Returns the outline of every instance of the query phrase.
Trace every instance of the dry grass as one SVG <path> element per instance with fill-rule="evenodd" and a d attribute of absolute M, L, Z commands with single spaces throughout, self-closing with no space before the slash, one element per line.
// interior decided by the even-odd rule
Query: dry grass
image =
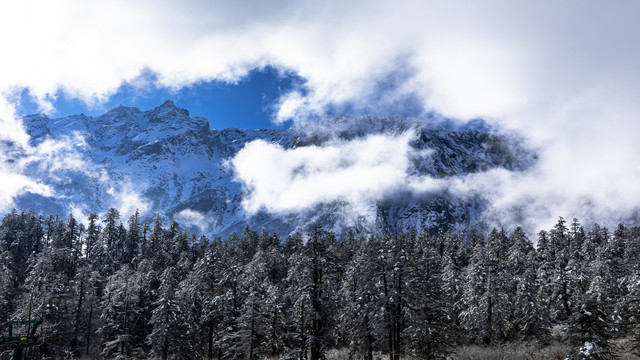
<path fill-rule="evenodd" d="M 457 360 L 560 360 L 564 359 L 567 349 L 564 345 L 557 344 L 541 347 L 541 345 L 536 343 L 519 343 L 515 344 L 508 344 L 503 346 L 495 347 L 467 346 L 459 347 L 450 358 Z"/>
<path fill-rule="evenodd" d="M 447 360 L 564 360 L 568 350 L 566 346 L 559 343 L 544 346 L 535 342 L 529 342 L 527 343 L 511 343 L 500 346 L 486 347 L 471 345 L 473 346 L 461 346 L 455 349 L 453 353 L 447 357 Z M 640 357 L 632 354 L 632 342 L 628 339 L 618 339 L 611 342 L 613 355 L 618 359 L 625 360 L 640 360 Z M 348 359 L 359 360 L 363 359 L 354 353 L 350 353 L 348 349 L 331 349 L 325 353 L 326 360 L 344 360 Z M 387 360 L 389 355 L 381 352 L 375 352 L 373 360 Z M 274 360 L 289 359 L 286 357 L 281 357 L 277 359 L 266 358 L 263 360 Z M 411 356 L 402 356 L 400 360 L 411 360 Z"/>
<path fill-rule="evenodd" d="M 334 349 L 328 351 L 325 355 L 326 360 L 344 360 L 349 359 L 358 360 L 363 358 L 356 355 L 358 354 L 350 354 L 348 349 Z M 390 355 L 379 352 L 374 352 L 373 357 L 374 360 L 388 360 L 389 356 Z M 411 360 L 411 357 L 401 356 L 399 360 Z"/>
<path fill-rule="evenodd" d="M 551 345 L 545 346 L 535 343 L 512 343 L 497 347 L 463 346 L 456 349 L 449 359 L 454 360 L 554 360 L 560 360 L 564 359 L 569 349 L 564 345 L 557 343 Z M 616 359 L 627 360 L 640 360 L 639 356 L 633 354 L 632 349 L 632 342 L 628 339 L 618 339 L 611 342 L 612 352 Z"/>
<path fill-rule="evenodd" d="M 633 355 L 634 349 L 633 350 L 634 345 L 632 338 L 622 338 L 611 341 L 613 355 L 617 358 L 623 360 L 640 360 L 640 357 L 634 354 Z"/>

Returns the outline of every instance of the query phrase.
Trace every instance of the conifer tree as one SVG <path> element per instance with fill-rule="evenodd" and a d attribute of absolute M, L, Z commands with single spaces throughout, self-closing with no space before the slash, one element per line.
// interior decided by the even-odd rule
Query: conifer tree
<path fill-rule="evenodd" d="M 73 297 L 74 291 L 71 280 L 63 269 L 56 269 L 53 259 L 54 250 L 51 245 L 47 245 L 41 252 L 32 256 L 29 260 L 29 270 L 23 286 L 16 308 L 11 317 L 20 320 L 42 320 L 40 335 L 44 338 L 69 334 L 73 333 Z M 39 349 L 43 354 L 47 354 L 53 357 L 62 357 L 65 351 L 71 351 L 69 341 L 61 346 L 44 346 Z"/>
<path fill-rule="evenodd" d="M 554 255 L 554 270 L 552 299 L 553 313 L 555 318 L 561 321 L 567 319 L 572 313 L 573 307 L 576 303 L 575 297 L 572 293 L 572 286 L 575 282 L 573 274 L 568 267 L 570 259 L 571 245 L 566 221 L 560 216 L 558 222 L 550 232 L 550 246 Z"/>
<path fill-rule="evenodd" d="M 97 357 L 100 350 L 96 348 L 97 339 L 95 333 L 101 326 L 100 319 L 101 312 L 100 303 L 103 290 L 102 288 L 104 280 L 99 272 L 93 270 L 92 265 L 85 262 L 79 268 L 74 279 L 75 293 L 73 314 L 74 318 L 74 327 L 71 339 L 71 346 L 75 355 L 79 357 L 82 355 Z"/>
<path fill-rule="evenodd" d="M 245 266 L 240 277 L 240 285 L 244 300 L 240 310 L 237 322 L 237 333 L 233 334 L 234 338 L 234 344 L 232 350 L 236 354 L 249 359 L 255 359 L 262 355 L 266 354 L 266 327 L 270 313 L 270 309 L 266 307 L 267 299 L 267 289 L 273 284 L 269 278 L 268 273 L 267 264 L 262 251 L 258 251 L 255 255 L 252 261 Z"/>
<path fill-rule="evenodd" d="M 609 260 L 608 266 L 612 279 L 612 287 L 613 285 L 611 296 L 615 299 L 620 299 L 625 297 L 628 291 L 625 280 L 628 275 L 627 268 L 625 264 L 625 254 L 629 236 L 629 231 L 624 225 L 619 224 L 608 244 L 607 253 Z"/>
<path fill-rule="evenodd" d="M 335 306 L 335 291 L 338 286 L 336 257 L 334 251 L 335 239 L 332 234 L 324 232 L 318 228 L 314 228 L 300 252 L 295 254 L 289 272 L 288 280 L 290 283 L 289 296 L 294 306 L 295 328 L 298 346 L 299 354 L 305 354 L 308 348 L 311 360 L 319 360 L 331 344 L 330 330 L 334 320 L 332 316 Z"/>
<path fill-rule="evenodd" d="M 96 260 L 100 258 L 103 254 L 103 249 L 100 236 L 101 231 L 101 227 L 97 222 L 99 219 L 98 215 L 94 212 L 91 212 L 88 217 L 88 225 L 86 230 L 85 247 L 85 256 L 86 260 L 93 264 L 96 264 Z"/>
<path fill-rule="evenodd" d="M 490 343 L 499 343 L 505 340 L 510 332 L 513 325 L 513 315 L 510 301 L 507 296 L 509 289 L 509 278 L 512 274 L 507 275 L 506 263 L 507 253 L 509 246 L 509 240 L 504 231 L 505 230 L 497 231 L 495 228 L 489 235 L 487 239 L 486 256 L 486 272 L 487 276 L 486 281 L 485 296 L 481 298 L 481 307 L 486 310 L 486 328 L 488 332 L 483 340 L 485 344 Z"/>
<path fill-rule="evenodd" d="M 612 355 L 609 341 L 611 337 L 610 327 L 606 320 L 607 316 L 602 310 L 602 307 L 598 300 L 589 292 L 580 302 L 579 306 L 569 320 L 569 324 L 565 341 L 569 344 L 570 348 L 566 358 L 570 360 L 602 359 L 604 360 L 616 358 Z"/>
<path fill-rule="evenodd" d="M 138 305 L 141 285 L 140 279 L 135 276 L 130 266 L 125 264 L 119 270 L 109 277 L 104 293 L 101 305 L 102 311 L 101 317 L 103 323 L 99 331 L 103 339 L 102 356 L 115 359 L 126 359 L 139 356 L 143 353 L 142 344 L 135 341 L 136 335 L 139 330 L 134 324 L 133 319 L 139 316 L 141 309 Z"/>
<path fill-rule="evenodd" d="M 445 249 L 449 248 L 450 234 L 443 234 L 439 236 L 444 242 L 444 247 L 440 241 L 434 244 L 429 237 L 424 234 L 420 236 L 409 234 L 413 238 L 418 237 L 406 257 L 406 271 L 404 279 L 404 299 L 406 306 L 402 315 L 405 326 L 402 336 L 407 339 L 406 343 L 413 351 L 415 357 L 430 359 L 445 356 L 448 350 L 446 342 L 446 335 L 447 315 L 443 292 L 443 285 L 441 277 L 442 267 L 442 258 L 445 254 Z"/>
<path fill-rule="evenodd" d="M 486 337 L 485 314 L 484 309 L 480 309 L 480 300 L 485 296 L 487 275 L 486 260 L 486 250 L 483 241 L 474 241 L 472 245 L 470 261 L 468 265 L 464 270 L 462 275 L 463 283 L 461 301 L 460 323 L 467 340 L 472 343 L 481 343 Z"/>
<path fill-rule="evenodd" d="M 377 300 L 376 282 L 372 279 L 377 272 L 371 259 L 375 258 L 376 254 L 372 244 L 363 239 L 359 239 L 354 245 L 355 253 L 345 270 L 340 291 L 344 303 L 340 316 L 340 325 L 350 347 L 366 360 L 372 360 L 374 349 L 380 347 L 374 335 L 377 326 L 376 322 L 378 306 Z M 352 240 L 353 244 L 357 240 Z"/>
<path fill-rule="evenodd" d="M 205 347 L 202 346 L 206 341 L 206 333 L 203 333 L 203 327 L 200 323 L 202 312 L 202 299 L 195 290 L 199 285 L 196 278 L 191 270 L 187 276 L 178 286 L 176 293 L 175 300 L 179 310 L 180 318 L 177 324 L 178 331 L 174 340 L 175 344 L 174 347 L 176 354 L 187 355 L 198 358 L 205 358 Z"/>
<path fill-rule="evenodd" d="M 151 349 L 150 354 L 153 358 L 166 360 L 171 355 L 188 355 L 180 353 L 180 345 L 181 335 L 186 331 L 182 310 L 177 301 L 175 291 L 177 285 L 177 281 L 175 272 L 171 267 L 167 267 L 162 274 L 160 278 L 160 286 L 157 300 L 153 303 L 154 307 L 150 321 L 150 323 L 153 327 L 151 332 L 147 337 L 147 343 Z"/>
<path fill-rule="evenodd" d="M 19 292 L 16 281 L 16 276 L 13 270 L 12 258 L 11 253 L 7 250 L 5 250 L 0 253 L 0 270 L 2 274 L 0 278 L 0 323 L 4 323 L 9 320 L 10 315 L 14 309 L 14 298 Z"/>
<path fill-rule="evenodd" d="M 622 311 L 621 312 L 624 316 L 623 320 L 625 324 L 625 330 L 629 332 L 632 336 L 635 354 L 640 355 L 640 266 L 638 266 L 638 260 L 634 260 L 635 264 L 630 266 L 630 274 L 628 283 L 629 285 L 629 292 L 625 299 L 623 304 L 621 307 Z M 635 238 L 633 242 L 638 241 Z"/>
<path fill-rule="evenodd" d="M 163 263 L 164 259 L 162 250 L 165 239 L 165 231 L 159 214 L 154 219 L 148 238 L 143 247 L 143 257 L 151 261 L 156 271 L 162 271 L 164 265 Z"/>
<path fill-rule="evenodd" d="M 461 328 L 460 317 L 462 310 L 462 269 L 458 268 L 453 258 L 449 255 L 444 257 L 440 276 L 442 285 L 443 306 L 446 313 L 447 324 L 445 334 L 447 344 L 455 344 L 460 343 Z"/>
<path fill-rule="evenodd" d="M 219 346 L 221 342 L 222 334 L 225 330 L 225 325 L 224 321 L 226 312 L 224 298 L 225 290 L 221 281 L 225 267 L 223 260 L 224 252 L 222 242 L 218 239 L 214 239 L 209 247 L 207 247 L 202 258 L 198 259 L 194 265 L 193 271 L 190 276 L 194 279 L 189 283 L 193 285 L 185 290 L 202 304 L 202 308 L 199 319 L 196 319 L 204 336 L 203 347 L 203 353 L 208 358 L 221 358 L 223 349 Z"/>
<path fill-rule="evenodd" d="M 507 276 L 512 276 L 508 286 L 507 294 L 512 294 L 513 320 L 511 339 L 532 340 L 536 339 L 545 342 L 549 331 L 549 321 L 542 309 L 537 296 L 539 292 L 537 283 L 536 262 L 538 255 L 533 246 L 519 226 L 511 236 L 511 246 L 507 255 Z"/>
<path fill-rule="evenodd" d="M 140 222 L 140 217 L 139 212 L 138 210 L 129 218 L 128 223 L 128 229 L 126 233 L 126 238 L 123 250 L 121 261 L 122 264 L 128 264 L 132 263 L 134 259 L 138 257 L 140 253 L 140 248 L 142 241 L 142 226 Z"/>
<path fill-rule="evenodd" d="M 538 255 L 539 255 L 536 280 L 537 278 L 538 298 L 541 302 L 541 309 L 547 318 L 555 320 L 556 306 L 554 299 L 555 289 L 554 282 L 556 271 L 556 256 L 557 250 L 552 242 L 548 232 L 543 230 L 538 233 Z"/>

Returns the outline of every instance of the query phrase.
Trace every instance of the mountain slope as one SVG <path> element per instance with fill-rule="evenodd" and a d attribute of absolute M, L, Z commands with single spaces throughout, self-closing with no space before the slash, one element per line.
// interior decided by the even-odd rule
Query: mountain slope
<path fill-rule="evenodd" d="M 25 175 L 38 179 L 52 189 L 51 197 L 28 192 L 15 199 L 16 208 L 32 208 L 41 214 L 64 213 L 86 214 L 91 211 L 104 211 L 109 207 L 119 208 L 125 216 L 138 207 L 148 220 L 157 213 L 208 234 L 225 236 L 247 225 L 284 235 L 316 225 L 339 231 L 349 228 L 361 233 L 429 228 L 462 228 L 477 221 L 486 204 L 482 198 L 461 199 L 445 192 L 419 195 L 399 193 L 369 205 L 368 216 L 355 216 L 341 200 L 320 203 L 303 211 L 283 214 L 272 214 L 262 210 L 255 214 L 246 214 L 241 203 L 247 197 L 246 188 L 235 180 L 234 170 L 228 163 L 247 143 L 258 139 L 290 149 L 344 142 L 377 134 L 396 136 L 412 130 L 415 134 L 409 146 L 417 152 L 426 151 L 429 155 L 412 158 L 407 174 L 438 179 L 480 172 L 499 167 L 512 171 L 523 171 L 534 161 L 534 155 L 516 141 L 503 136 L 476 130 L 454 131 L 429 123 L 396 118 L 344 117 L 323 119 L 305 126 L 281 130 L 210 129 L 207 119 L 190 116 L 187 110 L 177 108 L 170 100 L 150 111 L 120 106 L 98 117 L 78 115 L 53 120 L 41 114 L 24 117 L 25 128 L 31 137 L 32 155 L 16 153 L 15 160 L 24 167 Z"/>

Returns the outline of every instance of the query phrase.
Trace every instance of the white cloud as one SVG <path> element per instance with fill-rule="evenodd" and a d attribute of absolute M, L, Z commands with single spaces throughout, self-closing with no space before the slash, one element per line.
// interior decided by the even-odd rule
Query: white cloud
<path fill-rule="evenodd" d="M 15 105 L 8 100 L 0 90 L 0 130 L 0 141 L 7 140 L 14 142 L 18 145 L 24 145 L 29 141 L 29 136 L 24 129 L 21 122 L 16 120 L 15 111 Z"/>
<path fill-rule="evenodd" d="M 0 142 L 0 176 L 2 183 L 0 190 L 0 211 L 9 211 L 14 205 L 15 198 L 21 195 L 29 193 L 43 196 L 63 199 L 67 197 L 66 193 L 60 193 L 56 191 L 56 186 L 60 185 L 64 187 L 77 181 L 83 182 L 86 178 L 93 180 L 97 188 L 109 186 L 108 193 L 112 198 L 107 200 L 107 205 L 119 209 L 123 215 L 128 217 L 137 209 L 144 213 L 150 207 L 147 201 L 141 197 L 132 184 L 126 179 L 119 181 L 112 178 L 104 166 L 95 163 L 91 157 L 86 151 L 88 146 L 82 133 L 74 130 L 69 135 L 62 135 L 55 139 L 48 137 L 33 145 L 28 142 L 29 137 L 13 115 L 5 112 L 12 123 L 20 126 L 3 133 L 7 137 Z M 69 210 L 75 216 L 88 214 L 88 210 L 80 207 L 76 204 L 71 204 Z"/>
<path fill-rule="evenodd" d="M 27 192 L 37 194 L 44 196 L 53 196 L 54 194 L 53 189 L 46 185 L 37 182 L 24 175 L 15 173 L 14 171 L 4 166 L 0 167 L 0 177 L 2 177 L 2 187 L 0 187 L 0 211 L 9 211 L 13 205 L 13 200 L 15 196 L 20 195 Z"/>
<path fill-rule="evenodd" d="M 122 218 L 127 219 L 134 214 L 137 210 L 143 215 L 151 206 L 148 200 L 142 197 L 133 184 L 127 181 L 117 182 L 114 187 L 109 188 L 107 191 L 113 198 L 112 202 L 109 207 L 118 209 Z"/>
<path fill-rule="evenodd" d="M 92 178 L 101 178 L 104 174 L 104 170 L 88 161 L 85 154 L 82 152 L 87 146 L 83 135 L 75 131 L 68 135 L 64 135 L 57 139 L 48 138 L 36 146 L 31 146 L 27 145 L 23 147 L 25 151 L 24 157 L 19 159 L 19 168 L 23 169 L 28 166 L 32 165 L 38 168 L 38 172 L 42 174 L 51 180 L 58 182 L 69 180 L 59 177 L 67 171 L 83 172 Z"/>
<path fill-rule="evenodd" d="M 368 209 L 371 201 L 380 200 L 406 181 L 410 149 L 409 140 L 415 135 L 411 132 L 393 137 L 376 135 L 347 142 L 338 141 L 322 146 L 310 146 L 287 150 L 278 145 L 271 144 L 260 140 L 249 143 L 233 158 L 232 163 L 239 181 L 243 182 L 249 189 L 248 195 L 243 204 L 247 212 L 254 213 L 262 208 L 274 212 L 297 212 L 321 203 L 340 200 L 350 203 L 356 209 Z"/>
<path fill-rule="evenodd" d="M 203 232 L 210 231 L 212 224 L 211 218 L 197 211 L 190 209 L 184 209 L 173 216 L 174 219 L 180 224 L 187 228 L 191 227 L 195 227 L 199 228 Z"/>
<path fill-rule="evenodd" d="M 24 148 L 29 148 L 28 142 L 29 136 L 25 131 L 21 123 L 15 119 L 15 106 L 8 102 L 6 98 L 0 96 L 0 177 L 1 181 L 0 192 L 0 211 L 9 211 L 13 206 L 14 198 L 25 193 L 32 193 L 48 197 L 56 195 L 54 190 L 49 186 L 24 174 L 23 170 L 25 166 L 24 159 L 28 157 L 24 152 Z"/>
<path fill-rule="evenodd" d="M 529 137 L 532 145 L 541 149 L 539 168 L 523 176 L 513 177 L 508 187 L 498 186 L 495 200 L 503 205 L 531 197 L 538 206 L 550 199 L 548 213 L 567 216 L 580 215 L 588 203 L 590 213 L 624 215 L 640 202 L 635 179 L 640 178 L 640 168 L 634 166 L 640 147 L 633 135 L 640 133 L 640 72 L 636 64 L 640 63 L 640 25 L 636 18 L 640 3 L 632 1 L 480 1 L 321 1 L 236 2 L 230 1 L 113 1 L 98 3 L 70 0 L 5 2 L 0 5 L 0 50 L 0 94 L 0 138 L 24 143 L 27 139 L 6 98 L 25 86 L 41 100 L 42 109 L 50 109 L 50 100 L 59 88 L 90 103 L 102 101 L 124 81 L 135 79 L 145 68 L 157 72 L 159 84 L 176 88 L 199 80 L 220 79 L 234 83 L 254 67 L 269 64 L 295 71 L 307 80 L 305 92 L 296 92 L 283 97 L 276 115 L 279 121 L 292 118 L 299 122 L 323 113 L 329 105 L 351 104 L 357 108 L 369 109 L 391 104 L 410 94 L 421 100 L 425 109 L 460 118 L 479 116 Z M 378 82 L 396 73 L 398 66 L 411 68 L 411 74 L 383 95 L 373 96 Z M 331 196 L 329 190 L 322 190 L 318 197 Z"/>

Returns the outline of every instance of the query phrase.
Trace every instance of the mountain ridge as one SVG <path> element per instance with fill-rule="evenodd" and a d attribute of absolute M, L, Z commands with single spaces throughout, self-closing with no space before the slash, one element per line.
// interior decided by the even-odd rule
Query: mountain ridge
<path fill-rule="evenodd" d="M 346 218 L 344 204 L 339 200 L 322 203 L 297 213 L 275 214 L 263 210 L 248 215 L 241 205 L 247 194 L 247 188 L 237 180 L 229 161 L 248 143 L 258 140 L 277 145 L 286 150 L 313 146 L 322 147 L 333 142 L 347 142 L 373 135 L 396 136 L 409 131 L 416 132 L 410 143 L 413 152 L 427 151 L 430 155 L 413 157 L 407 173 L 439 179 L 454 176 L 461 176 L 498 168 L 514 171 L 524 171 L 535 161 L 535 155 L 517 139 L 479 130 L 448 130 L 432 122 L 389 117 L 385 118 L 344 116 L 321 119 L 316 122 L 286 129 L 211 129 L 208 121 L 200 117 L 191 117 L 188 110 L 179 108 L 170 100 L 161 105 L 148 111 L 121 105 L 99 116 L 73 115 L 57 119 L 42 115 L 24 116 L 23 121 L 33 147 L 41 146 L 48 141 L 66 144 L 69 149 L 61 150 L 63 154 L 75 158 L 80 165 L 49 169 L 42 169 L 45 160 L 31 159 L 25 174 L 39 179 L 53 190 L 56 196 L 49 197 L 28 192 L 19 195 L 14 201 L 17 208 L 31 208 L 42 215 L 73 212 L 80 214 L 125 206 L 130 213 L 132 206 L 141 206 L 147 221 L 159 212 L 168 220 L 173 219 L 210 236 L 227 236 L 242 229 L 246 225 L 261 227 L 282 236 L 314 226 L 320 226 L 336 231 L 351 229 L 359 233 L 373 233 L 383 230 L 401 231 L 426 228 L 462 229 L 477 222 L 486 204 L 482 198 L 461 199 L 445 192 L 429 194 L 419 198 L 408 196 L 386 199 L 370 205 L 371 219 Z"/>

